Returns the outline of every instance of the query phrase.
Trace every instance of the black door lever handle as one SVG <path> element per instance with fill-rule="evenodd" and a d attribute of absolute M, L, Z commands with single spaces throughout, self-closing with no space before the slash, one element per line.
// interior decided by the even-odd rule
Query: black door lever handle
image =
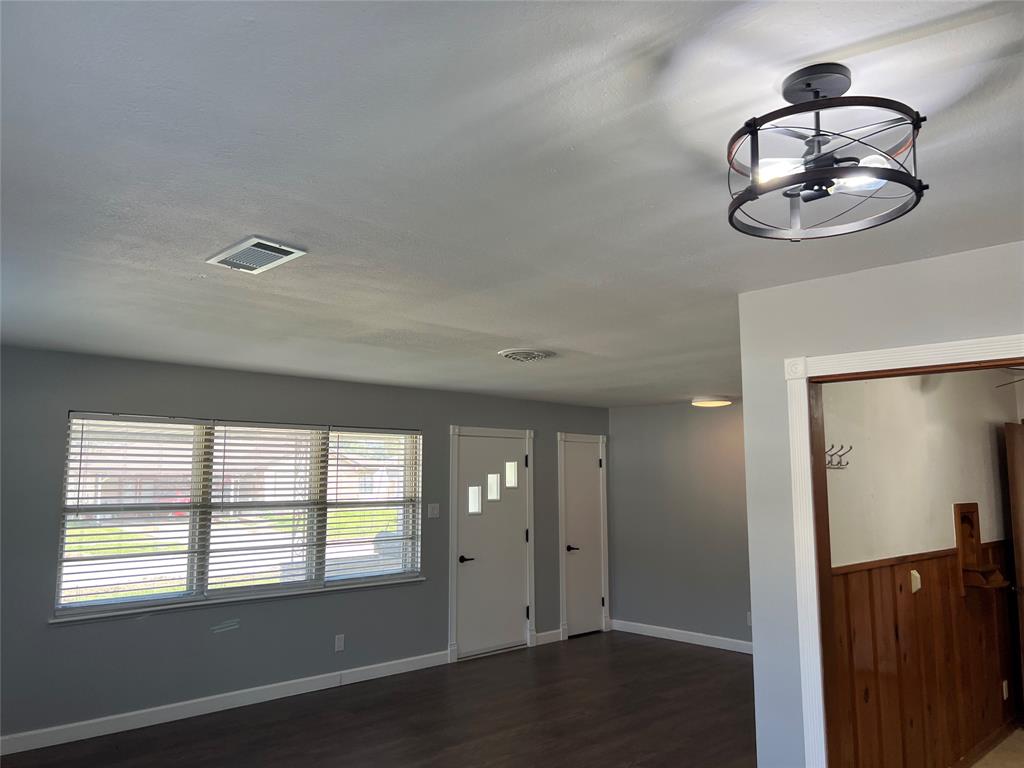
<path fill-rule="evenodd" d="M 467 557 L 463 555 L 460 555 L 458 559 L 459 563 L 464 563 L 466 562 L 475 560 L 475 558 L 471 557 Z"/>
<path fill-rule="evenodd" d="M 578 551 L 580 547 L 575 547 L 571 545 L 567 545 L 566 547 L 566 551 L 569 552 L 574 551 Z"/>

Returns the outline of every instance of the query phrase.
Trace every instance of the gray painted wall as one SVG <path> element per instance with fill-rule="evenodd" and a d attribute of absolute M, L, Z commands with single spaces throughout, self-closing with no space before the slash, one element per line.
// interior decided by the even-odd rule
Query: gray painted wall
<path fill-rule="evenodd" d="M 763 768 L 792 768 L 803 765 L 802 724 L 798 651 L 787 394 L 783 372 L 783 358 L 843 353 L 1018 333 L 1024 332 L 1024 243 L 1016 243 L 743 294 L 740 301 L 746 464 L 746 483 L 751 580 L 758 763 Z M 870 248 L 872 233 L 859 235 Z"/>
<path fill-rule="evenodd" d="M 743 416 L 740 404 L 718 409 L 697 409 L 687 403 L 611 409 L 609 419 L 609 542 L 611 611 L 614 618 L 744 640 L 751 639 L 745 616 L 749 608 L 749 581 L 744 483 Z"/>
<path fill-rule="evenodd" d="M 4 347 L 2 354 L 2 690 L 2 733 L 11 733 L 447 649 L 449 424 L 534 429 L 535 528 L 538 632 L 559 627 L 556 432 L 607 433 L 607 410 L 457 393 L 337 382 Z M 48 625 L 53 606 L 67 414 L 70 410 L 420 429 L 424 437 L 423 500 L 441 503 L 441 519 L 424 520 L 422 570 L 427 579 L 422 583 L 205 607 L 65 625 Z M 209 629 L 227 619 L 240 619 L 240 629 L 214 634 Z M 340 655 L 333 651 L 333 635 L 346 633 L 346 650 Z"/>

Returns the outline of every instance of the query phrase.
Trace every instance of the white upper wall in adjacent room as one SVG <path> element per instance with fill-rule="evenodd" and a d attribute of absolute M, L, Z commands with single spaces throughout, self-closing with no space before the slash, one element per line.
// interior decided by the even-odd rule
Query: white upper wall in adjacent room
<path fill-rule="evenodd" d="M 1003 386 L 1012 380 L 1006 370 L 991 370 L 824 384 L 823 393 L 826 444 L 854 446 L 847 469 L 827 471 L 832 566 L 838 566 L 955 547 L 955 535 L 952 505 L 959 502 L 978 502 L 983 541 L 1003 539 L 1003 499 L 1000 475 L 1000 433 L 1003 423 L 1016 421 L 1017 405 L 1012 386 Z"/>

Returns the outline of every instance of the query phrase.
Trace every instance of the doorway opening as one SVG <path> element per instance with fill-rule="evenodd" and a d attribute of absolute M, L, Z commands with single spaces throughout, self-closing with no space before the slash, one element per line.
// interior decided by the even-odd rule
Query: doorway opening
<path fill-rule="evenodd" d="M 843 373 L 808 378 L 807 390 L 826 752 L 828 766 L 960 766 L 974 764 L 1016 729 L 1021 712 L 1022 691 L 1021 610 L 1016 592 L 1024 570 L 1024 358 L 907 369 Z"/>

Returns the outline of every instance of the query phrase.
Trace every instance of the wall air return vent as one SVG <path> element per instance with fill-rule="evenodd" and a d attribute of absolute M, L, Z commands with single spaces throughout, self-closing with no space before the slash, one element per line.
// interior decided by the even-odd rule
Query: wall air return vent
<path fill-rule="evenodd" d="M 253 274 L 259 274 L 305 254 L 305 251 L 261 238 L 252 237 L 226 250 L 207 260 L 210 263 Z"/>

